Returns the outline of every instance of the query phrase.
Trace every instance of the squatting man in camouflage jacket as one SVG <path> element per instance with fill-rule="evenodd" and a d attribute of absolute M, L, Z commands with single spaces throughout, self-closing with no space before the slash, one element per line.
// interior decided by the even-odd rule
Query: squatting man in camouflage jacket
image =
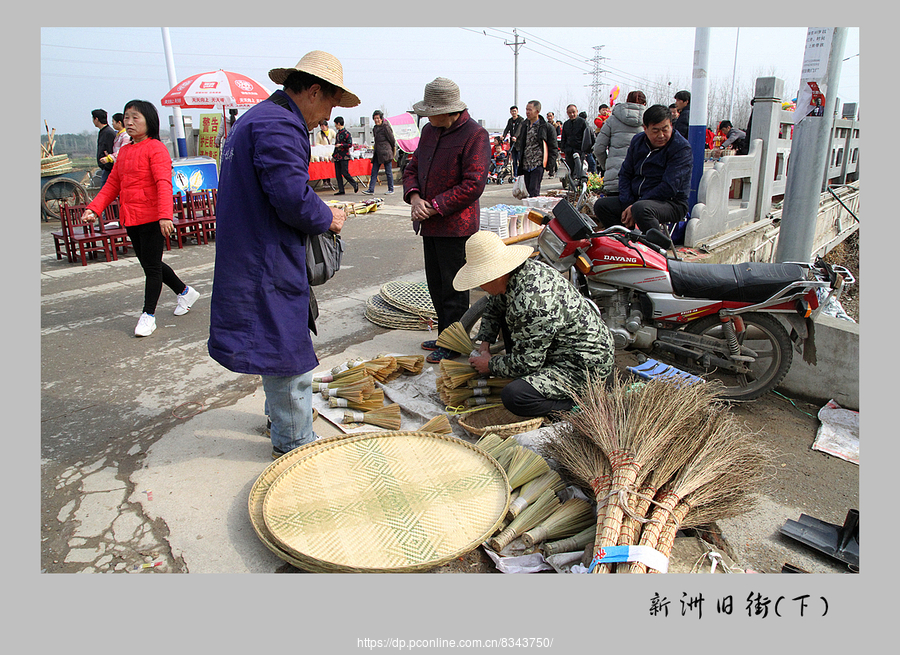
<path fill-rule="evenodd" d="M 466 263 L 455 276 L 453 284 L 458 291 L 479 287 L 490 295 L 476 340 L 481 342 L 478 353 L 472 353 L 469 363 L 482 374 L 514 379 L 502 390 L 501 399 L 508 410 L 521 416 L 542 416 L 553 412 L 571 410 L 574 404 L 566 389 L 584 386 L 588 374 L 595 380 L 605 379 L 613 370 L 614 345 L 611 334 L 592 305 L 560 274 L 549 265 L 529 259 L 533 248 L 522 245 L 507 246 L 496 233 L 480 231 L 466 241 Z M 488 348 L 503 333 L 506 354 L 492 356 Z"/>

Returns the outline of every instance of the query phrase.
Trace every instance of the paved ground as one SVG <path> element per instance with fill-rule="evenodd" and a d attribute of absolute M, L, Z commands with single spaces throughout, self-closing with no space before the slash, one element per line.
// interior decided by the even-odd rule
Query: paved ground
<path fill-rule="evenodd" d="M 175 300 L 164 290 L 157 333 L 145 340 L 132 337 L 140 302 L 143 275 L 133 257 L 83 267 L 54 259 L 50 224 L 41 225 L 41 570 L 47 572 L 264 572 L 295 571 L 261 545 L 247 519 L 246 497 L 254 480 L 269 463 L 270 442 L 262 436 L 263 400 L 257 377 L 232 374 L 208 359 L 206 337 L 214 247 L 193 245 L 166 254 L 166 261 L 203 295 L 188 316 L 170 316 Z M 848 508 L 859 508 L 859 467 L 809 449 L 817 427 L 816 406 L 773 395 L 734 410 L 782 452 L 775 483 L 751 513 L 720 525 L 723 541 L 741 568 L 776 573 L 786 562 L 812 572 L 840 572 L 847 569 L 778 535 L 783 522 L 805 513 L 832 522 L 841 522 Z M 377 212 L 353 218 L 344 230 L 348 248 L 342 272 L 320 290 L 321 332 L 315 342 L 323 367 L 357 354 L 370 357 L 382 352 L 415 351 L 424 333 L 385 330 L 369 323 L 363 316 L 365 301 L 390 279 L 423 281 L 420 247 L 409 226 L 407 207 L 397 193 Z M 480 552 L 444 571 L 490 571 L 490 562 Z M 507 187 L 488 187 L 484 202 L 515 204 Z M 320 420 L 316 428 L 327 433 L 330 428 Z"/>

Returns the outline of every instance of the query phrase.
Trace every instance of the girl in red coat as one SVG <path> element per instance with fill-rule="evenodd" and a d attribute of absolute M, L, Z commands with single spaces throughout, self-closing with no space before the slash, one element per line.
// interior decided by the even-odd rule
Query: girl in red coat
<path fill-rule="evenodd" d="M 168 150 L 159 139 L 159 120 L 155 105 L 145 100 L 131 100 L 124 108 L 125 129 L 132 141 L 121 148 L 107 182 L 85 212 L 84 218 L 92 222 L 118 196 L 120 207 L 120 223 L 126 230 L 145 274 L 145 287 L 143 312 L 135 329 L 135 336 L 149 336 L 156 328 L 155 313 L 163 282 L 178 296 L 174 315 L 185 315 L 200 295 L 195 289 L 184 284 L 170 267 L 162 261 L 165 238 L 174 232 L 173 216 L 172 165 Z"/>

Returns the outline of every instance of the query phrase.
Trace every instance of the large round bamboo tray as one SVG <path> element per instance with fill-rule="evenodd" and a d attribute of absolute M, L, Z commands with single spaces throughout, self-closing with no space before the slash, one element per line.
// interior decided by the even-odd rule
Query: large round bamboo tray
<path fill-rule="evenodd" d="M 432 433 L 391 431 L 356 435 L 323 444 L 301 457 L 278 476 L 264 495 L 263 521 L 275 544 L 290 556 L 293 565 L 315 572 L 414 572 L 432 569 L 476 548 L 495 532 L 507 511 L 509 500 L 508 478 L 500 465 L 483 450 L 454 437 Z"/>
<path fill-rule="evenodd" d="M 390 304 L 381 295 L 377 294 L 368 299 L 365 310 L 365 317 L 370 321 L 379 326 L 391 329 L 423 330 L 428 328 L 428 319 L 413 313 L 403 311 Z"/>
<path fill-rule="evenodd" d="M 504 407 L 493 407 L 461 416 L 458 420 L 459 425 L 475 436 L 480 437 L 487 433 L 493 433 L 502 437 L 506 437 L 536 429 L 542 425 L 543 417 L 522 417 L 511 412 Z"/>
<path fill-rule="evenodd" d="M 271 463 L 258 478 L 251 489 L 248 500 L 248 509 L 251 523 L 259 538 L 268 549 L 281 558 L 298 568 L 303 568 L 303 563 L 279 546 L 266 526 L 263 514 L 263 507 L 265 495 L 276 479 L 288 468 L 302 458 L 335 441 L 360 435 L 356 434 L 343 434 L 313 442 L 291 451 Z"/>

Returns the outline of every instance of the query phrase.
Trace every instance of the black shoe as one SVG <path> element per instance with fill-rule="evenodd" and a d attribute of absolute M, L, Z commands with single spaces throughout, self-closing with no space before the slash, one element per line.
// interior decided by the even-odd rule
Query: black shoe
<path fill-rule="evenodd" d="M 358 193 L 359 191 L 359 187 L 358 185 L 354 185 L 354 193 Z"/>
<path fill-rule="evenodd" d="M 345 195 L 345 193 L 344 191 L 340 191 L 333 194 L 334 195 Z"/>

